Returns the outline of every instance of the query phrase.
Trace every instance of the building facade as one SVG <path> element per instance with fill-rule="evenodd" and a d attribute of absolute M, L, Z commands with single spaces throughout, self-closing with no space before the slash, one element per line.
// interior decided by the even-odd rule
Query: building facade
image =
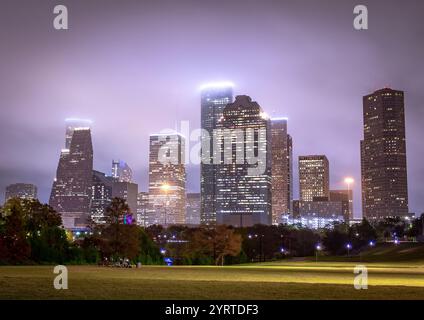
<path fill-rule="evenodd" d="M 127 163 L 121 160 L 116 161 L 114 160 L 113 159 L 112 164 L 111 176 L 120 182 L 126 182 L 131 183 L 133 178 L 133 174 L 132 170 L 128 165 Z"/>
<path fill-rule="evenodd" d="M 55 179 L 53 185 L 49 203 L 57 212 L 61 214 L 64 227 L 68 229 L 78 228 L 87 226 L 90 219 L 90 206 L 92 194 L 93 164 L 93 151 L 91 137 L 91 130 L 87 127 L 74 127 L 69 149 L 63 149 L 61 153 Z"/>
<path fill-rule="evenodd" d="M 201 171 L 201 179 L 200 183 L 201 191 L 201 223 L 205 225 L 212 225 L 216 224 L 216 174 L 219 164 L 214 163 L 214 152 L 213 143 L 216 139 L 215 132 L 221 125 L 220 121 L 223 115 L 223 111 L 227 104 L 233 102 L 233 84 L 224 82 L 225 83 L 214 83 L 203 86 L 201 90 L 201 126 L 202 130 Z"/>
<path fill-rule="evenodd" d="M 363 112 L 364 138 L 361 142 L 361 175 L 363 216 L 371 220 L 375 220 L 397 216 L 403 217 L 408 215 L 408 195 L 405 127 L 404 92 L 385 88 L 363 97 Z"/>
<path fill-rule="evenodd" d="M 149 200 L 149 196 L 148 192 L 140 192 L 138 193 L 137 202 L 137 225 L 144 227 L 149 227 L 148 210 Z"/>
<path fill-rule="evenodd" d="M 97 224 L 101 224 L 105 223 L 105 215 L 107 207 L 110 205 L 112 198 L 112 192 L 113 180 L 101 172 L 93 170 L 92 192 L 91 201 L 91 218 L 93 222 Z"/>
<path fill-rule="evenodd" d="M 329 199 L 329 193 L 330 189 L 329 184 L 329 161 L 325 155 L 311 155 L 307 156 L 299 156 L 299 177 L 300 199 L 302 201 L 313 201 L 315 197 L 325 198 Z"/>
<path fill-rule="evenodd" d="M 138 205 L 137 206 L 138 190 L 138 184 L 127 182 L 122 182 L 114 179 L 112 186 L 112 198 L 119 198 L 124 199 L 127 203 L 130 209 L 132 217 L 133 217 L 134 221 L 136 220 Z"/>
<path fill-rule="evenodd" d="M 177 224 L 185 224 L 186 202 L 185 186 L 186 182 L 185 161 L 185 139 L 181 134 L 174 132 L 170 133 L 163 133 L 150 135 L 149 170 L 149 206 L 148 213 L 149 225 L 156 224 L 167 226 Z"/>
<path fill-rule="evenodd" d="M 336 202 L 341 202 L 343 207 L 343 217 L 344 215 L 346 221 L 351 220 L 354 218 L 353 207 L 353 190 L 349 189 L 350 190 L 330 190 L 330 194 L 329 201 Z"/>
<path fill-rule="evenodd" d="M 37 188 L 36 186 L 32 184 L 22 183 L 15 183 L 17 184 L 12 184 L 6 187 L 5 196 L 5 201 L 7 201 L 12 198 L 26 199 L 30 200 L 37 199 Z"/>
<path fill-rule="evenodd" d="M 291 204 L 293 199 L 292 174 L 292 141 L 290 136 L 287 132 L 287 118 L 271 118 L 271 131 L 272 175 L 272 224 L 278 224 L 282 214 L 289 214 L 291 211 Z"/>
<path fill-rule="evenodd" d="M 222 127 L 217 132 L 217 141 L 219 160 L 219 164 L 216 168 L 216 200 L 215 204 L 217 223 L 242 227 L 258 224 L 270 225 L 272 221 L 271 176 L 271 131 L 270 121 L 263 111 L 259 104 L 247 96 L 237 96 L 234 102 L 227 105 L 224 110 L 221 122 Z"/>
<path fill-rule="evenodd" d="M 186 224 L 188 225 L 195 226 L 200 224 L 200 218 L 201 200 L 200 193 L 187 193 L 186 206 Z"/>

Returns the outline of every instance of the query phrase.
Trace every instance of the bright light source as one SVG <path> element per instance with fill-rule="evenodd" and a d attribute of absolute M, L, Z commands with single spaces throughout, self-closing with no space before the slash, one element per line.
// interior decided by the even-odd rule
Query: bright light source
<path fill-rule="evenodd" d="M 93 121 L 89 119 L 73 118 L 67 118 L 66 117 L 65 122 L 74 122 L 87 123 L 92 124 L 93 122 Z"/>
<path fill-rule="evenodd" d="M 233 88 L 235 84 L 229 81 L 223 81 L 221 82 L 213 82 L 204 84 L 200 86 L 200 90 L 210 89 L 215 88 L 219 89 L 226 88 Z"/>
<path fill-rule="evenodd" d="M 319 245 L 317 245 L 316 248 L 317 250 L 321 250 L 323 248 Z"/>
<path fill-rule="evenodd" d="M 344 181 L 346 184 L 350 184 L 354 183 L 354 179 L 350 177 L 346 177 L 344 180 Z"/>
<path fill-rule="evenodd" d="M 375 244 L 373 241 L 370 241 L 369 244 L 369 246 L 373 247 Z"/>
<path fill-rule="evenodd" d="M 170 185 L 166 183 L 161 186 L 161 190 L 166 192 L 170 190 Z"/>
<path fill-rule="evenodd" d="M 347 244 L 346 247 L 347 249 L 351 249 L 352 247 L 352 245 L 351 244 Z"/>
<path fill-rule="evenodd" d="M 272 116 L 271 121 L 288 121 L 288 118 L 286 117 L 273 117 Z"/>
<path fill-rule="evenodd" d="M 267 120 L 265 119 L 269 119 L 269 117 L 267 113 L 263 112 L 260 113 L 261 118 Z"/>

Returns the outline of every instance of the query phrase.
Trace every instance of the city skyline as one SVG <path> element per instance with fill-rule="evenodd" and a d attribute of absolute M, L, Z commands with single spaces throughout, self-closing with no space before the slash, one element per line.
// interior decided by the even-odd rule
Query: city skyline
<path fill-rule="evenodd" d="M 398 9 L 390 1 L 369 3 L 370 13 L 374 15 L 367 33 L 354 32 L 350 23 L 340 22 L 352 15 L 352 3 L 335 4 L 331 14 L 326 12 L 326 5 L 312 4 L 269 5 L 256 10 L 260 22 L 256 30 L 250 25 L 248 13 L 242 9 L 233 21 L 231 12 L 238 9 L 235 4 L 222 4 L 228 11 L 220 27 L 213 28 L 219 10 L 206 5 L 189 9 L 189 13 L 200 12 L 199 8 L 207 8 L 205 23 L 192 30 L 190 24 L 174 19 L 172 14 L 173 4 L 160 13 L 169 17 L 173 28 L 161 29 L 149 19 L 135 21 L 125 18 L 131 9 L 140 7 L 135 3 L 118 13 L 110 2 L 101 7 L 110 18 L 107 23 L 95 22 L 82 12 L 96 12 L 93 4 L 67 3 L 74 14 L 68 34 L 59 34 L 50 29 L 50 20 L 24 15 L 31 11 L 49 16 L 50 10 L 48 1 L 33 9 L 31 3 L 24 9 L 10 3 L 0 12 L 2 30 L 12 30 L 12 40 L 8 48 L 2 47 L 1 52 L 5 59 L 0 64 L 11 78 L 2 80 L 0 92 L 3 98 L 1 112 L 1 146 L 0 189 L 18 181 L 38 185 L 40 200 L 47 202 L 63 139 L 63 119 L 71 116 L 93 119 L 94 169 L 109 173 L 111 159 L 125 159 L 134 171 L 134 179 L 140 186 L 140 190 L 147 190 L 148 162 L 148 135 L 168 127 L 174 129 L 176 121 L 189 120 L 193 128 L 200 128 L 199 92 L 195 89 L 202 83 L 211 80 L 233 80 L 236 94 L 247 94 L 260 103 L 271 116 L 287 116 L 294 142 L 293 159 L 303 154 L 325 154 L 330 161 L 332 189 L 343 188 L 345 176 L 355 177 L 353 187 L 355 216 L 361 213 L 360 190 L 360 163 L 359 142 L 362 138 L 362 97 L 386 86 L 405 91 L 405 102 L 409 197 L 410 211 L 420 214 L 424 207 L 422 180 L 424 173 L 420 160 L 423 156 L 420 138 L 423 134 L 422 88 L 423 78 L 422 66 L 411 63 L 424 55 L 424 48 L 419 36 L 423 29 L 419 19 L 420 6 L 404 4 L 409 19 L 401 24 L 387 22 L 395 19 Z M 188 165 L 187 170 L 187 192 L 199 192 L 200 166 Z M 255 57 L 242 49 L 248 39 L 258 39 Z M 203 56 L 219 38 L 223 47 L 231 48 Z M 15 27 L 12 17 L 18 21 L 26 20 L 35 27 L 30 29 Z M 273 10 L 281 17 L 271 25 L 265 17 Z M 168 49 L 170 59 L 150 55 Z M 148 33 L 149 27 L 155 27 L 155 38 L 164 38 L 156 43 Z M 297 21 L 289 16 L 300 12 L 300 8 L 307 11 Z M 187 47 L 188 43 L 180 38 L 184 35 L 199 47 Z M 154 4 L 140 10 L 155 15 Z M 298 33 L 296 46 L 287 45 L 295 40 L 291 32 Z M 294 198 L 298 198 L 298 187 L 295 176 Z M 218 35 L 226 29 L 230 35 L 221 39 Z M 15 97 L 16 87 L 27 94 Z M 397 38 L 396 45 L 384 39 Z M 268 37 L 260 38 L 268 31 L 272 31 Z M 120 50 L 103 50 L 115 46 Z M 98 38 L 100 33 L 112 36 Z M 208 41 L 202 39 L 205 34 L 210 36 Z M 129 60 L 128 64 L 120 64 L 121 60 Z M 340 81 L 341 73 L 348 75 Z M 249 3 L 249 11 L 256 5 Z M 292 31 L 283 31 L 290 25 Z M 174 37 L 182 41 L 167 40 Z M 345 47 L 340 51 L 339 42 Z M 117 26 L 124 21 L 122 29 Z"/>

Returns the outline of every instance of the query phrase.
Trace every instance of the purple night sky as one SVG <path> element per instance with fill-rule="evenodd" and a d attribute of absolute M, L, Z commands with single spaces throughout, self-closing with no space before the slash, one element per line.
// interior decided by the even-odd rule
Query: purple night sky
<path fill-rule="evenodd" d="M 331 188 L 345 188 L 343 177 L 355 177 L 354 202 L 355 215 L 360 214 L 360 157 L 359 142 L 362 137 L 362 96 L 384 86 L 405 91 L 410 212 L 424 213 L 424 143 L 424 85 L 424 1 L 335 1 L 248 1 L 175 1 L 42 0 L 0 0 L 0 193 L 10 183 L 21 182 L 36 183 L 42 202 L 48 199 L 60 152 L 64 145 L 65 117 L 89 118 L 93 120 L 94 165 L 96 169 L 110 174 L 112 158 L 125 160 L 132 167 L 140 190 L 148 190 L 148 134 L 167 128 L 174 128 L 177 121 L 188 120 L 192 129 L 198 128 L 200 123 L 200 102 L 199 85 L 209 81 L 230 80 L 236 84 L 235 93 L 251 95 L 271 116 L 287 116 L 294 145 L 295 199 L 298 195 L 297 156 L 308 154 L 326 154 L 330 162 Z M 358 4 L 367 4 L 369 11 L 369 31 L 356 31 L 353 27 L 353 7 Z M 69 31 L 53 30 L 53 6 L 66 4 L 69 11 Z M 189 165 L 187 191 L 199 191 L 199 166 Z"/>

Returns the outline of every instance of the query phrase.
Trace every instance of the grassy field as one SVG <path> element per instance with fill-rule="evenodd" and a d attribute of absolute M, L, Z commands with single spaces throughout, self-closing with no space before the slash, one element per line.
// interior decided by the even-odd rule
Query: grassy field
<path fill-rule="evenodd" d="M 123 269 L 88 266 L 69 266 L 69 290 L 54 290 L 53 285 L 53 267 L 42 266 L 0 267 L 0 299 L 424 299 L 424 264 L 390 263 L 366 263 L 369 274 L 369 290 L 355 290 L 353 284 L 353 267 L 358 263 L 340 262 L 309 262 L 280 262 L 254 265 L 219 267 L 184 267 L 144 266 L 139 269 Z"/>

